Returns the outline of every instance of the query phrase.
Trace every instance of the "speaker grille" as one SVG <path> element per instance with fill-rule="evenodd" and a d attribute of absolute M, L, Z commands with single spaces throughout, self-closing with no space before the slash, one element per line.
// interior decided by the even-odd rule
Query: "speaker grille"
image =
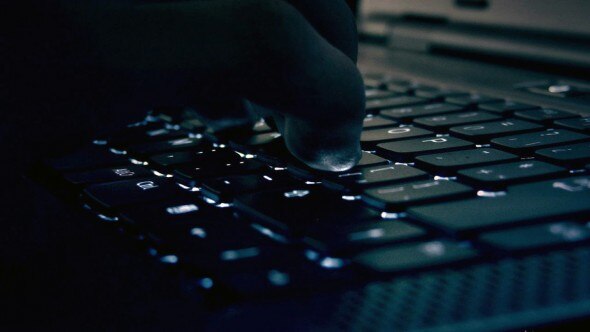
<path fill-rule="evenodd" d="M 543 255 L 506 259 L 493 263 L 487 263 L 454 270 L 446 270 L 414 276 L 405 276 L 391 281 L 370 284 L 360 290 L 345 293 L 334 320 L 339 330 L 372 331 L 424 330 L 480 330 L 512 328 L 585 314 L 590 314 L 590 248 L 581 248 L 569 251 L 558 251 Z"/>

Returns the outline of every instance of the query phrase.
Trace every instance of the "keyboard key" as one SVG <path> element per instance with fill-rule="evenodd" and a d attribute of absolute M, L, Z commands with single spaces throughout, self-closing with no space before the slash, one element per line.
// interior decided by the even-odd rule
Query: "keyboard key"
<path fill-rule="evenodd" d="M 477 251 L 465 245 L 444 240 L 438 241 L 413 243 L 379 249 L 359 254 L 353 258 L 353 262 L 371 271 L 381 273 L 396 273 L 443 266 L 464 261 L 475 259 L 478 255 Z"/>
<path fill-rule="evenodd" d="M 513 112 L 518 111 L 529 109 L 534 109 L 539 107 L 535 106 L 511 101 L 502 101 L 504 102 L 488 103 L 482 104 L 478 106 L 479 109 L 496 113 L 499 113 L 504 115 L 509 114 Z"/>
<path fill-rule="evenodd" d="M 563 111 L 552 109 L 537 109 L 533 110 L 525 110 L 516 112 L 515 116 L 528 120 L 548 124 L 550 124 L 552 121 L 562 119 L 578 117 L 578 115 L 571 113 Z"/>
<path fill-rule="evenodd" d="M 210 149 L 205 150 L 191 151 L 183 151 L 171 152 L 163 154 L 153 156 L 149 159 L 149 163 L 152 167 L 160 172 L 165 173 L 171 173 L 174 166 L 189 163 L 199 158 L 199 155 Z"/>
<path fill-rule="evenodd" d="M 533 181 L 567 174 L 567 169 L 543 162 L 534 160 L 526 160 L 517 162 L 490 166 L 478 167 L 458 171 L 459 176 L 469 182 L 476 183 L 486 189 L 499 189 L 505 187 L 506 185 L 520 182 Z"/>
<path fill-rule="evenodd" d="M 349 255 L 350 253 L 390 244 L 395 244 L 419 240 L 423 239 L 427 236 L 427 232 L 421 228 L 400 220 L 393 221 L 381 221 L 360 223 L 338 226 L 338 227 L 323 225 L 312 226 L 303 239 L 303 242 L 314 249 L 326 255 L 335 256 L 339 257 Z"/>
<path fill-rule="evenodd" d="M 363 151 L 361 157 L 360 161 L 357 164 L 356 168 L 368 167 L 373 166 L 385 165 L 390 163 L 389 161 L 374 154 Z"/>
<path fill-rule="evenodd" d="M 408 161 L 413 157 L 417 155 L 430 153 L 463 149 L 474 147 L 473 143 L 452 137 L 433 137 L 429 138 L 422 138 L 385 143 L 377 144 L 377 151 L 383 155 L 397 161 Z"/>
<path fill-rule="evenodd" d="M 196 119 L 192 118 L 194 119 L 189 119 L 185 120 L 180 123 L 180 127 L 185 130 L 192 133 L 199 133 L 205 131 L 206 127 L 207 126 L 200 121 L 200 120 Z"/>
<path fill-rule="evenodd" d="M 441 175 L 446 174 L 443 172 L 451 172 L 463 168 L 472 167 L 478 165 L 483 165 L 497 163 L 507 161 L 517 160 L 518 156 L 491 148 L 479 148 L 481 149 L 466 150 L 443 153 L 420 156 L 416 157 L 419 166 L 431 169 Z"/>
<path fill-rule="evenodd" d="M 204 159 L 176 167 L 173 173 L 179 183 L 189 187 L 196 187 L 201 185 L 204 180 L 235 175 L 239 175 L 256 173 L 268 169 L 268 167 L 259 161 L 251 159 L 242 158 L 230 160 L 204 158 Z"/>
<path fill-rule="evenodd" d="M 421 128 L 408 126 L 406 127 L 398 127 L 366 130 L 362 132 L 361 139 L 361 143 L 366 146 L 371 147 L 378 143 L 383 142 L 404 139 L 420 137 L 425 137 L 434 135 L 432 132 Z"/>
<path fill-rule="evenodd" d="M 136 179 L 93 185 L 84 190 L 85 197 L 95 206 L 101 209 L 111 210 L 123 206 L 141 203 L 151 202 L 161 200 L 178 195 L 182 195 L 186 193 L 176 185 L 169 179 L 161 177 L 149 177 L 151 178 Z"/>
<path fill-rule="evenodd" d="M 414 123 L 420 125 L 427 127 L 434 130 L 438 130 L 446 128 L 457 125 L 469 124 L 472 123 L 483 122 L 501 119 L 501 117 L 490 113 L 473 111 L 475 112 L 457 113 L 445 115 L 440 115 L 429 117 L 423 117 L 414 119 Z"/>
<path fill-rule="evenodd" d="M 379 78 L 365 77 L 363 78 L 365 87 L 369 90 L 381 89 L 385 87 L 385 83 L 384 83 L 383 79 Z"/>
<path fill-rule="evenodd" d="M 200 238 L 205 238 L 211 229 L 218 224 L 221 224 L 221 220 L 228 220 L 232 217 L 225 209 L 218 209 L 208 205 L 196 197 L 174 197 L 158 202 L 152 202 L 132 205 L 120 208 L 120 216 L 122 221 L 142 230 L 150 234 L 150 238 L 160 244 L 167 242 L 178 242 L 188 236 L 192 236 Z"/>
<path fill-rule="evenodd" d="M 581 131 L 586 133 L 590 133 L 590 117 L 580 117 L 576 118 L 566 119 L 555 121 L 555 125 L 578 131 Z"/>
<path fill-rule="evenodd" d="M 254 147 L 254 148 L 263 146 L 269 144 L 278 140 L 282 141 L 281 134 L 276 132 L 269 132 L 265 133 L 257 134 L 256 135 L 244 137 L 240 139 L 231 139 L 232 146 L 236 146 L 241 147 L 241 146 Z"/>
<path fill-rule="evenodd" d="M 355 169 L 326 178 L 323 183 L 338 190 L 351 189 L 355 190 L 360 188 L 394 182 L 400 182 L 416 180 L 423 178 L 427 178 L 428 174 L 422 171 L 412 167 L 404 165 L 395 165 L 391 164 L 387 165 L 359 169 L 355 170 Z"/>
<path fill-rule="evenodd" d="M 69 184 L 77 186 L 98 183 L 110 182 L 153 176 L 153 173 L 147 169 L 147 168 L 135 165 L 130 165 L 121 167 L 109 168 L 81 172 L 65 173 L 64 178 Z"/>
<path fill-rule="evenodd" d="M 320 288 L 327 287 L 332 287 L 336 285 L 345 287 L 351 283 L 354 279 L 350 272 L 340 269 L 326 269 L 316 262 L 311 262 L 300 255 L 286 259 L 281 259 L 278 254 L 274 256 L 275 260 L 270 260 L 268 264 L 260 268 L 232 273 L 226 273 L 218 276 L 219 284 L 222 284 L 243 298 L 260 298 L 261 294 L 269 295 L 273 296 L 277 294 L 284 295 L 286 291 L 291 294 L 300 290 L 305 292 L 309 292 L 310 284 Z"/>
<path fill-rule="evenodd" d="M 559 246 L 564 246 L 576 244 L 583 241 L 588 241 L 590 238 L 590 228 L 586 226 L 573 222 L 556 222 L 552 223 L 520 227 L 513 229 L 485 233 L 479 237 L 479 241 L 489 246 L 505 251 L 511 252 L 518 251 L 535 250 L 541 248 L 549 248 Z"/>
<path fill-rule="evenodd" d="M 390 91 L 383 90 L 379 89 L 367 89 L 365 92 L 365 96 L 367 100 L 381 99 L 393 97 L 398 95 L 397 93 Z"/>
<path fill-rule="evenodd" d="M 491 122 L 462 126 L 458 126 L 450 128 L 451 133 L 460 137 L 481 142 L 500 136 L 510 135 L 534 131 L 544 129 L 541 125 L 525 121 L 514 119 L 508 119 L 503 121 Z"/>
<path fill-rule="evenodd" d="M 416 106 L 392 109 L 385 110 L 380 113 L 383 116 L 401 121 L 411 119 L 417 117 L 456 112 L 462 111 L 463 107 L 455 105 L 443 103 L 436 103 L 432 104 Z"/>
<path fill-rule="evenodd" d="M 369 204 L 378 208 L 390 211 L 395 211 L 402 210 L 409 206 L 436 201 L 440 201 L 455 198 L 468 196 L 473 192 L 472 188 L 456 182 L 450 181 L 440 181 L 431 180 L 427 181 L 423 181 L 382 187 L 365 190 L 362 198 Z"/>
<path fill-rule="evenodd" d="M 415 89 L 419 87 L 420 85 L 416 83 L 401 81 L 397 81 L 393 82 L 389 82 L 386 86 L 386 90 L 394 92 L 401 94 L 408 94 L 412 93 Z"/>
<path fill-rule="evenodd" d="M 129 160 L 122 155 L 115 154 L 111 152 L 105 146 L 91 145 L 74 152 L 63 157 L 48 159 L 44 163 L 53 170 L 59 172 L 98 169 L 113 166 L 124 166 L 129 164 Z"/>
<path fill-rule="evenodd" d="M 146 231 L 150 241 L 155 243 L 157 249 L 161 256 L 168 257 L 173 256 L 180 264 L 197 266 L 200 270 L 210 273 L 246 271 L 263 268 L 277 259 L 278 254 L 288 261 L 292 261 L 284 246 L 259 233 L 247 225 L 231 220 L 231 213 L 224 209 L 215 208 L 189 200 L 175 199 L 148 205 L 142 204 L 123 208 L 120 215 L 122 220 L 134 226 L 139 226 Z"/>
<path fill-rule="evenodd" d="M 384 109 L 408 106 L 427 103 L 428 101 L 427 99 L 415 97 L 407 96 L 402 96 L 400 97 L 395 97 L 383 99 L 379 99 L 371 100 L 367 101 L 365 109 L 369 113 Z"/>
<path fill-rule="evenodd" d="M 494 145 L 516 151 L 524 151 L 541 148 L 589 139 L 589 136 L 570 131 L 565 129 L 563 130 L 554 130 L 529 133 L 493 139 L 491 141 Z"/>
<path fill-rule="evenodd" d="M 139 160 L 147 160 L 152 155 L 160 154 L 165 152 L 208 147 L 210 148 L 210 144 L 206 143 L 201 139 L 195 138 L 179 138 L 179 139 L 134 145 L 128 147 L 128 154 L 132 157 Z"/>
<path fill-rule="evenodd" d="M 340 195 L 317 186 L 303 185 L 284 190 L 270 191 L 241 195 L 237 197 L 234 203 L 236 208 L 252 218 L 254 223 L 259 223 L 275 232 L 295 236 L 301 235 L 311 225 L 319 225 L 323 224 L 337 226 L 347 224 L 356 223 L 366 220 L 374 220 L 379 218 L 380 214 L 376 211 L 363 206 L 360 202 L 343 200 Z"/>
<path fill-rule="evenodd" d="M 572 167 L 584 167 L 582 166 L 590 161 L 590 142 L 585 142 L 571 145 L 561 146 L 556 146 L 556 147 L 538 150 L 536 152 L 537 155 L 543 158 L 556 163 Z"/>
<path fill-rule="evenodd" d="M 467 93 L 454 90 L 445 89 L 441 89 L 430 87 L 419 87 L 413 92 L 417 97 L 426 98 L 433 100 L 442 100 L 447 97 L 456 96 L 464 96 L 469 94 Z"/>
<path fill-rule="evenodd" d="M 264 174 L 231 176 L 227 177 L 205 180 L 202 185 L 202 190 L 203 194 L 217 202 L 232 202 L 235 197 L 241 194 L 270 190 L 274 190 L 295 185 L 295 181 L 286 175 L 279 172 L 269 172 L 269 175 Z"/>
<path fill-rule="evenodd" d="M 390 127 L 397 124 L 397 122 L 392 120 L 388 119 L 378 116 L 369 116 L 364 119 L 363 124 L 363 129 L 371 129 L 385 127 Z"/>
<path fill-rule="evenodd" d="M 480 104 L 493 103 L 501 102 L 502 100 L 498 98 L 491 97 L 478 94 L 471 94 L 473 95 L 466 96 L 450 97 L 445 100 L 449 103 L 468 107 L 469 106 L 476 106 Z"/>
<path fill-rule="evenodd" d="M 131 145 L 139 143 L 144 143 L 161 141 L 177 139 L 187 137 L 188 133 L 184 130 L 180 130 L 164 127 L 160 124 L 156 123 L 157 124 L 151 124 L 144 126 L 130 127 L 112 136 L 107 139 L 110 147 L 123 151 L 127 149 Z"/>
<path fill-rule="evenodd" d="M 516 226 L 542 220 L 547 220 L 571 216 L 587 216 L 590 212 L 590 176 L 585 176 L 574 177 L 512 186 L 508 187 L 506 195 L 502 197 L 488 198 L 480 198 L 429 205 L 412 208 L 408 211 L 410 215 L 426 224 L 437 227 L 452 234 L 477 231 L 505 226 Z"/>

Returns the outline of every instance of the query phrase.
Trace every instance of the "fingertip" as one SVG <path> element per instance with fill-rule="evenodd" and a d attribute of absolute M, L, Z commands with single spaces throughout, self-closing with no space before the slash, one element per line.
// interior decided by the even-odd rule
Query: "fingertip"
<path fill-rule="evenodd" d="M 312 168 L 323 171 L 336 172 L 345 171 L 353 167 L 357 164 L 361 157 L 360 136 L 360 130 L 357 130 L 356 126 L 347 126 L 340 128 L 318 128 L 309 122 L 305 121 L 290 119 L 285 120 L 285 128 L 283 135 L 288 149 L 296 158 Z"/>

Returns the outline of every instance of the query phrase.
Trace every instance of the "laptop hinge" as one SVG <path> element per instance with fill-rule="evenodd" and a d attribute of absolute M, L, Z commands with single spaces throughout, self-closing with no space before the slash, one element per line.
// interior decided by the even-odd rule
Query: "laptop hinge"
<path fill-rule="evenodd" d="M 378 31 L 381 35 L 382 41 L 390 48 L 410 51 L 434 53 L 438 52 L 449 53 L 460 53 L 484 55 L 488 57 L 506 58 L 564 66 L 590 69 L 590 42 L 586 40 L 578 40 L 562 36 L 547 36 L 524 31 L 513 31 L 456 24 L 437 24 L 433 23 L 397 20 L 384 21 L 370 23 L 379 27 Z M 364 21 L 363 26 L 370 26 L 369 22 Z"/>

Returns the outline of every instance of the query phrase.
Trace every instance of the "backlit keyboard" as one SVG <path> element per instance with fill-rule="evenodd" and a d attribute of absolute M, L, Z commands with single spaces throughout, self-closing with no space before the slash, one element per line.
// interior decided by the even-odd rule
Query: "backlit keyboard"
<path fill-rule="evenodd" d="M 103 221 L 122 227 L 163 263 L 179 266 L 198 278 L 203 289 L 222 287 L 244 294 L 295 288 L 312 288 L 319 283 L 336 285 L 443 267 L 450 267 L 540 250 L 578 245 L 590 241 L 590 119 L 558 109 L 546 109 L 497 97 L 433 87 L 410 82 L 372 77 L 366 79 L 367 111 L 361 142 L 364 152 L 358 167 L 339 173 L 316 172 L 295 160 L 284 147 L 281 136 L 262 120 L 251 131 L 212 133 L 186 109 L 164 109 L 152 111 L 144 120 L 106 138 L 95 141 L 73 154 L 44 162 L 60 185 L 78 198 L 82 206 Z"/>

